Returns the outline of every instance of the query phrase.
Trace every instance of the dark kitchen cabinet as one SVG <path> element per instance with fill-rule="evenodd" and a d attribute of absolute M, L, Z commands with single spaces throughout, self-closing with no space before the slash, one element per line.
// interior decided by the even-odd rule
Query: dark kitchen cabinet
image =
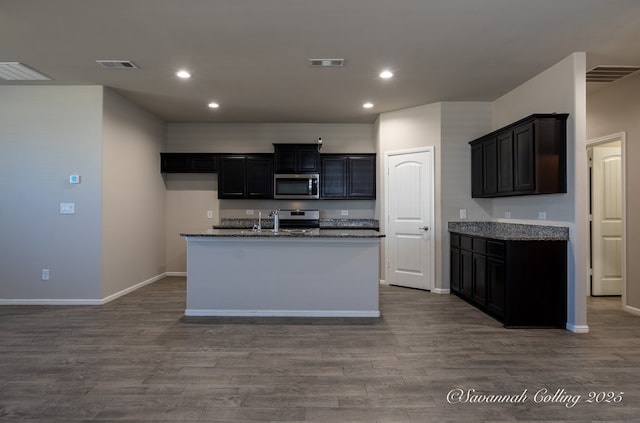
<path fill-rule="evenodd" d="M 472 198 L 566 193 L 566 122 L 569 114 L 535 114 L 470 142 L 471 154 Z"/>
<path fill-rule="evenodd" d="M 331 154 L 323 154 L 321 157 L 321 198 L 326 199 L 376 199 L 376 154 L 355 154 L 351 155 Z"/>
<path fill-rule="evenodd" d="M 213 173 L 217 172 L 217 161 L 218 155 L 213 153 L 160 153 L 161 159 L 161 173 Z"/>
<path fill-rule="evenodd" d="M 254 155 L 220 155 L 219 160 L 218 198 L 223 199 L 266 199 L 273 198 L 273 156 L 269 154 L 256 154 Z"/>
<path fill-rule="evenodd" d="M 501 240 L 456 233 L 451 233 L 450 264 L 451 292 L 461 298 L 502 322 L 507 327 L 556 327 L 565 328 L 567 309 L 567 241 L 551 240 Z"/>
<path fill-rule="evenodd" d="M 294 174 L 318 173 L 320 168 L 320 159 L 319 148 L 317 144 L 274 144 L 275 164 L 275 173 Z"/>

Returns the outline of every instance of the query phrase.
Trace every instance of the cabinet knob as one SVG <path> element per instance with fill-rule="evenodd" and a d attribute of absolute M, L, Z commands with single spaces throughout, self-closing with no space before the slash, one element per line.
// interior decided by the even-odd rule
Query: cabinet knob
<path fill-rule="evenodd" d="M 429 227 L 428 226 L 424 226 L 419 228 L 421 230 L 425 230 L 425 231 L 429 230 Z"/>

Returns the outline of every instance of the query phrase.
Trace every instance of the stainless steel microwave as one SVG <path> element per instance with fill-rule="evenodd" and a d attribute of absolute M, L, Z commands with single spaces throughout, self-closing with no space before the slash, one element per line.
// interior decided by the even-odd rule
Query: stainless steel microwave
<path fill-rule="evenodd" d="M 320 179 L 319 174 L 274 174 L 274 199 L 318 199 L 320 195 Z"/>

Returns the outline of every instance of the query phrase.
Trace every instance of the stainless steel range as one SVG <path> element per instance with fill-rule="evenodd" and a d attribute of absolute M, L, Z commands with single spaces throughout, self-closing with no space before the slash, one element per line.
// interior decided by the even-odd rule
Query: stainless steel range
<path fill-rule="evenodd" d="M 319 210 L 279 210 L 279 224 L 280 230 L 292 233 L 310 233 L 319 230 L 320 226 Z"/>

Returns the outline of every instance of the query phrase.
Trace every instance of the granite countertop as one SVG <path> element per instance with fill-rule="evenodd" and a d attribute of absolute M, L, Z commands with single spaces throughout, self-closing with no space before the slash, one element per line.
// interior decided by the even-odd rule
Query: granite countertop
<path fill-rule="evenodd" d="M 334 219 L 324 218 L 320 220 L 320 229 L 350 229 L 359 230 L 363 229 L 376 230 L 380 229 L 378 220 L 372 219 Z M 213 229 L 252 229 L 254 225 L 258 222 L 258 218 L 223 218 L 219 225 L 214 225 Z M 273 229 L 273 218 L 262 218 L 261 225 L 263 229 Z"/>
<path fill-rule="evenodd" d="M 385 235 L 375 230 L 367 230 L 359 229 L 355 230 L 349 229 L 329 229 L 291 230 L 281 229 L 277 234 L 269 229 L 264 229 L 260 232 L 249 229 L 209 229 L 203 232 L 187 233 L 179 234 L 184 237 L 207 237 L 212 238 L 216 237 L 229 238 L 304 238 L 312 239 L 327 238 L 383 238 Z"/>
<path fill-rule="evenodd" d="M 457 233 L 465 235 L 475 236 L 505 240 L 528 240 L 553 241 L 560 240 L 565 241 L 569 239 L 569 227 L 522 224 L 495 222 L 449 222 L 448 227 L 449 232 Z"/>

